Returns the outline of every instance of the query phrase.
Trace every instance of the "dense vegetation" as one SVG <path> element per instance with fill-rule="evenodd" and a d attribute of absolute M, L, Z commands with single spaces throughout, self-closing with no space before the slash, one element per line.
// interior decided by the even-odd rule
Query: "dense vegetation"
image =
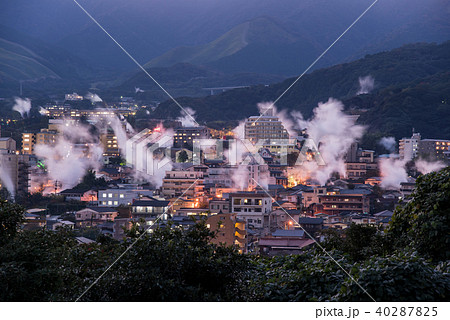
<path fill-rule="evenodd" d="M 322 243 L 324 250 L 316 246 L 304 254 L 272 258 L 257 256 L 239 255 L 235 249 L 211 244 L 208 240 L 215 235 L 200 222 L 187 231 L 174 227 L 156 229 L 150 235 L 136 225 L 129 234 L 131 238 L 121 243 L 100 235 L 96 243 L 85 245 L 77 244 L 72 232 L 64 229 L 54 232 L 44 230 L 19 232 L 22 210 L 16 205 L 2 201 L 0 208 L 0 301 L 73 301 L 81 296 L 81 301 L 371 301 L 370 297 L 349 277 L 348 272 L 376 301 L 447 301 L 450 293 L 450 282 L 448 270 L 450 167 L 419 178 L 412 201 L 396 210 L 391 226 L 384 232 L 376 227 L 353 225 L 342 234 L 332 231 L 325 234 L 327 240 Z M 89 291 L 85 291 L 128 247 L 129 249 Z"/>

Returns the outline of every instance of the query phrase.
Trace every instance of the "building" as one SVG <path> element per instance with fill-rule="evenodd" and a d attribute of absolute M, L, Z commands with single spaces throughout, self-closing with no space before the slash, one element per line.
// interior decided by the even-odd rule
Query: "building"
<path fill-rule="evenodd" d="M 15 194 L 25 194 L 28 192 L 29 184 L 29 170 L 31 159 L 29 155 L 18 154 L 16 147 L 16 142 L 11 138 L 0 138 L 0 183 L 1 187 L 6 187 L 14 199 Z"/>
<path fill-rule="evenodd" d="M 209 201 L 209 211 L 213 214 L 224 213 L 230 213 L 230 203 L 228 199 L 213 199 Z"/>
<path fill-rule="evenodd" d="M 278 139 L 289 139 L 289 135 L 287 131 L 278 117 L 272 115 L 272 111 L 270 110 L 263 115 L 259 116 L 252 116 L 245 120 L 245 139 L 249 140 L 251 143 L 256 144 L 259 140 Z"/>
<path fill-rule="evenodd" d="M 70 101 L 80 101 L 84 99 L 83 96 L 81 96 L 74 92 L 75 93 L 69 94 L 65 94 L 65 100 Z"/>
<path fill-rule="evenodd" d="M 319 196 L 319 203 L 323 205 L 323 212 L 330 215 L 334 215 L 344 213 L 348 213 L 352 212 L 359 213 L 369 213 L 370 207 L 370 200 L 368 196 L 371 194 L 371 191 L 364 189 L 345 189 L 341 190 L 326 191 L 327 193 Z"/>
<path fill-rule="evenodd" d="M 116 207 L 121 205 L 126 206 L 131 205 L 134 199 L 138 199 L 142 197 L 149 197 L 153 196 L 153 191 L 151 190 L 140 188 L 136 185 L 119 185 L 118 188 L 114 188 L 103 190 L 98 190 L 98 197 L 99 201 L 98 205 L 102 207 L 109 206 L 109 207 L 113 206 Z"/>
<path fill-rule="evenodd" d="M 236 214 L 226 213 L 220 213 L 222 214 L 213 215 L 207 218 L 206 222 L 207 226 L 211 231 L 216 232 L 216 237 L 210 240 L 213 244 L 223 244 L 227 246 L 236 246 L 240 253 L 247 253 L 247 239 L 246 222 L 238 218 Z"/>
<path fill-rule="evenodd" d="M 131 206 L 131 211 L 132 217 L 136 219 L 143 218 L 146 220 L 153 220 L 160 216 L 162 221 L 167 220 L 168 216 L 169 205 L 169 201 L 163 201 L 150 197 L 145 199 L 139 200 L 134 200 Z"/>
<path fill-rule="evenodd" d="M 323 227 L 324 222 L 322 218 L 302 217 L 300 217 L 298 221 L 303 230 L 305 230 L 309 235 L 314 236 L 316 233 L 321 231 Z"/>
<path fill-rule="evenodd" d="M 30 154 L 28 155 L 34 154 L 35 149 L 36 145 L 55 145 L 58 133 L 57 131 L 46 129 L 42 129 L 37 133 L 22 133 L 22 153 L 25 154 Z"/>
<path fill-rule="evenodd" d="M 182 195 L 189 197 L 194 197 L 196 193 L 196 187 L 192 185 L 194 184 L 199 187 L 203 182 L 204 172 L 200 171 L 187 170 L 183 171 L 167 171 L 164 179 L 162 185 L 162 195 L 166 198 L 173 198 L 178 197 Z"/>
<path fill-rule="evenodd" d="M 75 215 L 76 224 L 78 227 L 95 226 L 108 221 L 113 221 L 118 214 L 117 210 L 115 208 L 103 207 L 87 207 L 87 208 L 77 211 Z"/>
<path fill-rule="evenodd" d="M 419 142 L 421 141 L 421 137 L 420 133 L 413 133 L 412 137 L 410 138 L 404 138 L 400 140 L 399 141 L 399 153 L 400 159 L 405 159 L 403 160 L 409 161 L 414 159 L 418 156 Z"/>
<path fill-rule="evenodd" d="M 108 132 L 100 135 L 100 141 L 103 147 L 103 156 L 106 157 L 116 157 L 120 156 L 120 154 L 118 142 L 117 137 L 114 133 L 115 132 Z"/>
<path fill-rule="evenodd" d="M 231 193 L 229 197 L 231 204 L 231 212 L 237 214 L 237 217 L 243 220 L 247 223 L 248 228 L 255 229 L 267 229 L 270 225 L 270 214 L 272 211 L 272 201 L 271 197 L 264 193 L 254 192 L 240 192 L 238 193 Z"/>
<path fill-rule="evenodd" d="M 79 189 L 74 188 L 70 189 L 66 189 L 58 193 L 63 196 L 64 196 L 66 202 L 67 201 L 76 201 L 89 202 L 92 204 L 96 204 L 98 200 L 97 191 L 93 190 L 91 190 L 88 188 L 83 188 Z M 57 183 L 55 187 L 58 187 Z"/>
<path fill-rule="evenodd" d="M 268 256 L 291 254 L 298 254 L 302 253 L 305 248 L 316 242 L 311 239 L 305 237 L 305 234 L 303 230 L 293 229 L 295 230 L 277 230 L 269 236 L 260 238 L 258 243 L 259 253 L 263 255 L 270 255 Z"/>
<path fill-rule="evenodd" d="M 449 150 L 450 144 L 450 140 L 430 139 L 423 139 L 419 141 L 418 157 L 425 159 L 429 161 L 436 161 L 440 160 L 444 161 L 448 159 L 446 154 Z"/>
<path fill-rule="evenodd" d="M 196 127 L 186 127 L 176 128 L 173 139 L 173 146 L 176 148 L 188 148 L 192 149 L 193 145 L 197 142 L 202 139 L 210 139 L 211 135 L 208 128 L 204 126 L 200 126 Z"/>

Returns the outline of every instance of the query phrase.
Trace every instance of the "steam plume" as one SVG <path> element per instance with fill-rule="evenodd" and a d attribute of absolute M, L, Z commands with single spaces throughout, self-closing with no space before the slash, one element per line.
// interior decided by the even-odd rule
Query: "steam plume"
<path fill-rule="evenodd" d="M 380 171 L 382 177 L 381 186 L 383 188 L 389 188 L 400 189 L 400 182 L 406 182 L 408 176 L 405 167 L 406 161 L 398 159 L 390 158 L 385 159 L 381 159 L 379 163 Z"/>
<path fill-rule="evenodd" d="M 379 144 L 385 148 L 385 149 L 391 153 L 393 153 L 395 150 L 396 145 L 396 141 L 394 137 L 383 137 L 379 142 Z"/>
<path fill-rule="evenodd" d="M 189 107 L 186 107 L 185 110 L 187 112 L 183 112 L 184 115 L 177 118 L 178 121 L 182 121 L 181 122 L 184 127 L 192 127 L 197 126 L 197 122 L 195 120 L 195 110 Z"/>
<path fill-rule="evenodd" d="M 442 162 L 439 161 L 435 162 L 429 162 L 425 160 L 421 159 L 415 162 L 415 167 L 416 165 L 417 170 L 423 174 L 427 174 L 434 171 L 438 171 L 447 166 Z"/>
<path fill-rule="evenodd" d="M 68 124 L 62 126 L 62 134 L 57 140 L 55 145 L 48 145 L 40 144 L 36 145 L 35 152 L 38 157 L 44 160 L 46 167 L 47 165 L 49 175 L 51 179 L 61 182 L 63 188 L 68 188 L 72 187 L 78 183 L 88 169 L 98 169 L 103 150 L 99 143 L 92 136 L 87 126 L 81 125 L 76 126 Z"/>
<path fill-rule="evenodd" d="M 89 91 L 85 97 L 85 99 L 87 99 L 91 101 L 91 103 L 102 102 L 103 100 L 96 94 L 94 94 L 90 92 Z"/>
<path fill-rule="evenodd" d="M 28 116 L 31 108 L 31 103 L 30 99 L 26 98 L 28 99 L 15 98 L 15 104 L 12 109 L 15 111 L 19 112 L 23 119 L 25 114 Z"/>
<path fill-rule="evenodd" d="M 359 82 L 360 88 L 358 92 L 357 91 L 357 95 L 365 94 L 369 93 L 373 90 L 374 86 L 374 78 L 371 76 L 370 75 L 363 77 L 359 77 Z"/>
<path fill-rule="evenodd" d="M 11 195 L 11 196 L 14 200 L 15 194 L 15 187 L 9 172 L 0 166 L 0 180 L 4 185 L 4 187 L 8 190 Z"/>

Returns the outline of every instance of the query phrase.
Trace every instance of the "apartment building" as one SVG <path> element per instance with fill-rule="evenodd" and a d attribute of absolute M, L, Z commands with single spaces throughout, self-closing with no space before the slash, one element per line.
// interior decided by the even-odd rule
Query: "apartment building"
<path fill-rule="evenodd" d="M 173 146 L 176 148 L 191 148 L 197 142 L 202 139 L 210 139 L 211 135 L 208 128 L 204 126 L 200 126 L 196 127 L 186 127 L 176 128 L 173 139 Z"/>
<path fill-rule="evenodd" d="M 166 198 L 174 198 L 183 195 L 187 197 L 194 197 L 199 188 L 203 183 L 204 172 L 200 171 L 192 171 L 186 170 L 184 171 L 167 171 L 164 179 L 162 185 L 162 195 Z"/>

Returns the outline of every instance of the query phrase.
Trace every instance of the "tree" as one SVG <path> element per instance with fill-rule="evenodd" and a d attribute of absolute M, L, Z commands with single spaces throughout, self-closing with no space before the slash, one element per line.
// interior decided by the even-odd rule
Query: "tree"
<path fill-rule="evenodd" d="M 6 201 L 0 200 L 0 246 L 6 243 L 17 234 L 20 228 L 21 224 L 24 220 L 24 211 L 23 207 L 13 203 Z"/>
<path fill-rule="evenodd" d="M 395 240 L 397 245 L 403 247 L 411 247 L 417 250 L 421 255 L 432 258 L 439 261 L 450 259 L 450 253 L 448 249 L 450 246 L 450 167 L 447 167 L 438 172 L 433 172 L 426 175 L 419 176 L 416 182 L 416 188 L 412 195 L 411 199 L 404 207 L 397 207 L 392 218 L 392 221 L 387 231 L 390 236 Z"/>
<path fill-rule="evenodd" d="M 185 150 L 181 150 L 179 154 L 177 160 L 178 162 L 182 163 L 186 162 L 189 158 L 187 152 Z"/>

